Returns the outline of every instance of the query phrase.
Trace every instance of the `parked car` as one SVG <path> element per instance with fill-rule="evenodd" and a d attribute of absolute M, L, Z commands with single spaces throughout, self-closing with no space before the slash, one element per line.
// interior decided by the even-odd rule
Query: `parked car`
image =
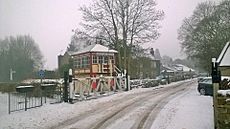
<path fill-rule="evenodd" d="M 156 81 L 157 79 L 158 84 L 162 85 L 166 85 L 167 84 L 167 80 L 165 79 L 163 75 L 156 77 Z"/>
<path fill-rule="evenodd" d="M 203 79 L 211 78 L 209 77 L 199 77 L 197 78 L 198 82 L 198 83 L 203 81 Z"/>
<path fill-rule="evenodd" d="M 197 88 L 200 94 L 203 95 L 208 95 L 213 96 L 213 91 L 212 78 L 210 77 L 206 77 L 202 78 L 201 80 L 199 80 L 198 84 L 198 88 Z"/>

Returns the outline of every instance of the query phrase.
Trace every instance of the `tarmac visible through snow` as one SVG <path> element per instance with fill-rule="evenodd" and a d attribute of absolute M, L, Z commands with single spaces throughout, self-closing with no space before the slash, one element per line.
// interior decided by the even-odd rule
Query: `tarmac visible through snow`
<path fill-rule="evenodd" d="M 213 119 L 212 98 L 207 96 L 200 96 L 196 90 L 198 80 L 194 79 L 173 83 L 168 85 L 151 88 L 142 88 L 136 89 L 126 92 L 119 93 L 105 97 L 93 100 L 78 102 L 74 104 L 61 103 L 61 104 L 46 105 L 40 108 L 37 108 L 26 111 L 16 112 L 9 115 L 7 114 L 0 115 L 0 128 L 8 129 L 13 128 L 27 128 L 62 129 L 137 129 L 213 129 Z"/>

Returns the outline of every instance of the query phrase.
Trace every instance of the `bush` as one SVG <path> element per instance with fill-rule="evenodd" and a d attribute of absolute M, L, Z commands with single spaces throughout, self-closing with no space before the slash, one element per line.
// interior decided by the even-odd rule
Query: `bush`
<path fill-rule="evenodd" d="M 4 93 L 7 92 L 5 93 L 11 92 L 15 92 L 16 91 L 16 87 L 18 83 L 9 83 L 5 82 L 7 83 L 3 82 L 5 83 L 0 83 L 0 92 Z"/>

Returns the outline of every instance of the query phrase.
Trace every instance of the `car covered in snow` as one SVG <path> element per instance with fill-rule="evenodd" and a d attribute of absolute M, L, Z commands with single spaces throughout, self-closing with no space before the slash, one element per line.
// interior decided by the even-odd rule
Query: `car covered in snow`
<path fill-rule="evenodd" d="M 203 95 L 208 95 L 213 96 L 213 91 L 212 78 L 210 77 L 206 77 L 202 78 L 202 79 L 198 81 L 198 88 L 197 88 L 200 94 Z"/>

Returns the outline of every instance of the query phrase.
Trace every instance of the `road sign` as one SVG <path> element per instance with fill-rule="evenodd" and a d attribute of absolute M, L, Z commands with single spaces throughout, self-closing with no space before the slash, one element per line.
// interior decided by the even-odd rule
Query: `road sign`
<path fill-rule="evenodd" d="M 40 78 L 44 78 L 45 74 L 46 73 L 42 70 L 41 69 L 38 73 L 40 77 Z"/>

